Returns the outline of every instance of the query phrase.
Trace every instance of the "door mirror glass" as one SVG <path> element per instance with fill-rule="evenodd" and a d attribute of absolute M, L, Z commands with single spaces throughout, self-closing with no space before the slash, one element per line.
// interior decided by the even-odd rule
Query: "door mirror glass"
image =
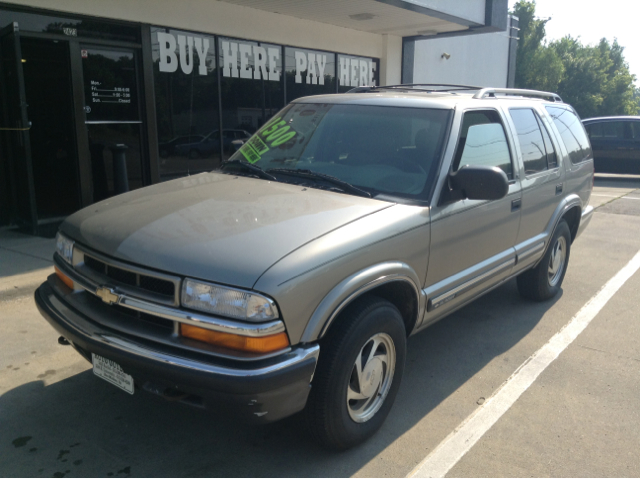
<path fill-rule="evenodd" d="M 497 167 L 485 166 L 471 166 L 467 165 L 462 167 L 457 172 L 450 174 L 450 182 L 452 189 L 460 192 L 464 198 L 475 200 L 495 200 L 500 199 L 506 196 L 509 188 L 508 179 L 503 170 Z"/>

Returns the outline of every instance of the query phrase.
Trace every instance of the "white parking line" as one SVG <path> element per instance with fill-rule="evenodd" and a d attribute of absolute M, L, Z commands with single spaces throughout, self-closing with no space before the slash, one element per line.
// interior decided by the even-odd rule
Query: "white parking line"
<path fill-rule="evenodd" d="M 592 196 L 595 196 L 611 198 L 627 199 L 636 200 L 640 200 L 640 198 L 624 196 L 620 196 L 610 195 L 600 194 L 592 193 L 591 197 Z"/>
<path fill-rule="evenodd" d="M 588 301 L 572 319 L 541 348 L 523 363 L 484 404 L 468 417 L 423 460 L 407 477 L 444 477 L 450 470 L 502 416 L 528 388 L 535 380 L 587 326 L 613 296 L 640 267 L 640 251 L 633 258 Z"/>

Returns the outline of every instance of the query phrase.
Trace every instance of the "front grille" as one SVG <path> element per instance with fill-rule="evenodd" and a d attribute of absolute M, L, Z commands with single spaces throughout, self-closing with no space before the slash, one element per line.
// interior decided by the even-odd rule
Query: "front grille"
<path fill-rule="evenodd" d="M 172 331 L 174 326 L 174 322 L 173 321 L 156 316 L 150 314 L 137 311 L 117 305 L 112 305 L 110 306 L 119 312 L 128 316 L 154 325 L 160 327 L 168 329 Z"/>
<path fill-rule="evenodd" d="M 96 273 L 103 275 L 119 283 L 137 288 L 166 297 L 168 299 L 174 300 L 175 294 L 175 286 L 173 282 L 152 276 L 137 273 L 116 267 L 85 254 L 84 262 L 85 266 Z"/>

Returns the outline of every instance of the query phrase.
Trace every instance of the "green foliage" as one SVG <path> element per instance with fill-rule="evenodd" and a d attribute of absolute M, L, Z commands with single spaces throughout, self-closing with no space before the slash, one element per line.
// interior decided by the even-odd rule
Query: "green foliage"
<path fill-rule="evenodd" d="M 635 85 L 635 76 L 631 74 L 623 54 L 624 48 L 614 39 L 613 44 L 604 38 L 595 46 L 583 45 L 578 38 L 568 36 L 548 44 L 545 39 L 545 25 L 551 19 L 540 19 L 535 17 L 535 1 L 520 0 L 514 7 L 512 14 L 518 16 L 520 29 L 516 67 L 516 87 L 556 92 L 567 102 L 573 105 L 582 117 L 618 115 L 634 115 L 638 113 L 640 104 L 640 94 Z"/>

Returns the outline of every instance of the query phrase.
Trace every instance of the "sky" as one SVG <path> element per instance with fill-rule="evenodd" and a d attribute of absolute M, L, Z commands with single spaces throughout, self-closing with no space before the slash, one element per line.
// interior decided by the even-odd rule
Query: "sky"
<path fill-rule="evenodd" d="M 536 0 L 536 16 L 540 18 L 552 18 L 546 25 L 546 37 L 547 41 L 559 39 L 567 35 L 574 37 L 579 37 L 583 44 L 597 44 L 603 36 L 611 42 L 616 38 L 619 44 L 624 47 L 624 56 L 629 65 L 630 72 L 637 76 L 636 85 L 640 87 L 640 0 Z M 509 8 L 512 9 L 517 0 L 509 0 Z"/>

